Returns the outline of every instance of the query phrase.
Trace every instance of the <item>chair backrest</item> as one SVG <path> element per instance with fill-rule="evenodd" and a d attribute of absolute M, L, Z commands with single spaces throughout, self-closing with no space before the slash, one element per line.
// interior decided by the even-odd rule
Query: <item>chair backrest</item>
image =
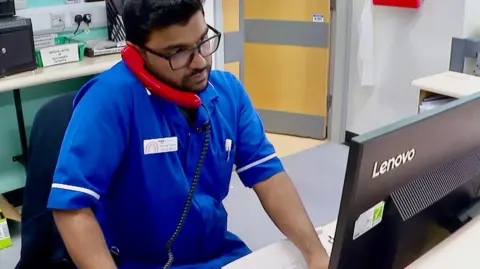
<path fill-rule="evenodd" d="M 15 269 L 46 268 L 51 268 L 52 261 L 67 259 L 68 255 L 54 223 L 51 211 L 46 209 L 59 152 L 65 132 L 72 114 L 74 93 L 68 93 L 52 100 L 43 106 L 36 114 L 31 131 L 29 149 L 27 175 L 22 208 L 22 241 L 21 258 Z"/>

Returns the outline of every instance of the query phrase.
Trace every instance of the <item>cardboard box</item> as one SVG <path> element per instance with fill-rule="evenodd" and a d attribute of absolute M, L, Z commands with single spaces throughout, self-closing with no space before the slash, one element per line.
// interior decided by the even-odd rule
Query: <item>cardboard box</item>
<path fill-rule="evenodd" d="M 19 212 L 5 199 L 3 195 L 0 194 L 0 208 L 7 219 L 8 219 L 20 222 L 21 220 L 21 216 Z"/>

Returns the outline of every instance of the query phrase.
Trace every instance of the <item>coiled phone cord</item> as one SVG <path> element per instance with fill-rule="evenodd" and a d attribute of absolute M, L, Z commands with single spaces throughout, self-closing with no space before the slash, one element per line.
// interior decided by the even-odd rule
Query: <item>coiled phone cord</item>
<path fill-rule="evenodd" d="M 177 226 L 174 232 L 170 238 L 167 242 L 165 246 L 168 256 L 168 260 L 162 269 L 167 269 L 171 267 L 174 261 L 174 256 L 171 247 L 174 242 L 177 238 L 183 226 L 189 211 L 200 176 L 202 167 L 207 154 L 210 141 L 210 121 L 208 121 L 204 128 L 205 134 L 204 141 L 200 158 L 199 159 L 192 182 L 186 201 L 183 211 Z"/>

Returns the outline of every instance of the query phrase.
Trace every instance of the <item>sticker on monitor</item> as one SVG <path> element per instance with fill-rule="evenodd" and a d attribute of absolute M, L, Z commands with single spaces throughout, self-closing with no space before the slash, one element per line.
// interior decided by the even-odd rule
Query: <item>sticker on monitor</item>
<path fill-rule="evenodd" d="M 354 240 L 361 236 L 370 230 L 377 225 L 382 221 L 385 203 L 386 202 L 382 201 L 371 208 L 359 216 L 355 224 L 354 230 L 353 239 Z"/>

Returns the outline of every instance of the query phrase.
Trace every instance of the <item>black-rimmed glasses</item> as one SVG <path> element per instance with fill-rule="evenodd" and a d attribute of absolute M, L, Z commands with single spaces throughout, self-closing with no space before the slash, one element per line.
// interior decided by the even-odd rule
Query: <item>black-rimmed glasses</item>
<path fill-rule="evenodd" d="M 178 70 L 186 67 L 191 64 L 197 52 L 204 58 L 209 56 L 216 52 L 218 49 L 221 38 L 221 33 L 217 30 L 209 25 L 207 25 L 208 29 L 207 36 L 195 46 L 193 48 L 185 49 L 180 50 L 170 55 L 163 54 L 155 51 L 147 47 L 144 47 L 145 50 L 157 56 L 169 61 L 170 66 L 172 70 Z"/>

